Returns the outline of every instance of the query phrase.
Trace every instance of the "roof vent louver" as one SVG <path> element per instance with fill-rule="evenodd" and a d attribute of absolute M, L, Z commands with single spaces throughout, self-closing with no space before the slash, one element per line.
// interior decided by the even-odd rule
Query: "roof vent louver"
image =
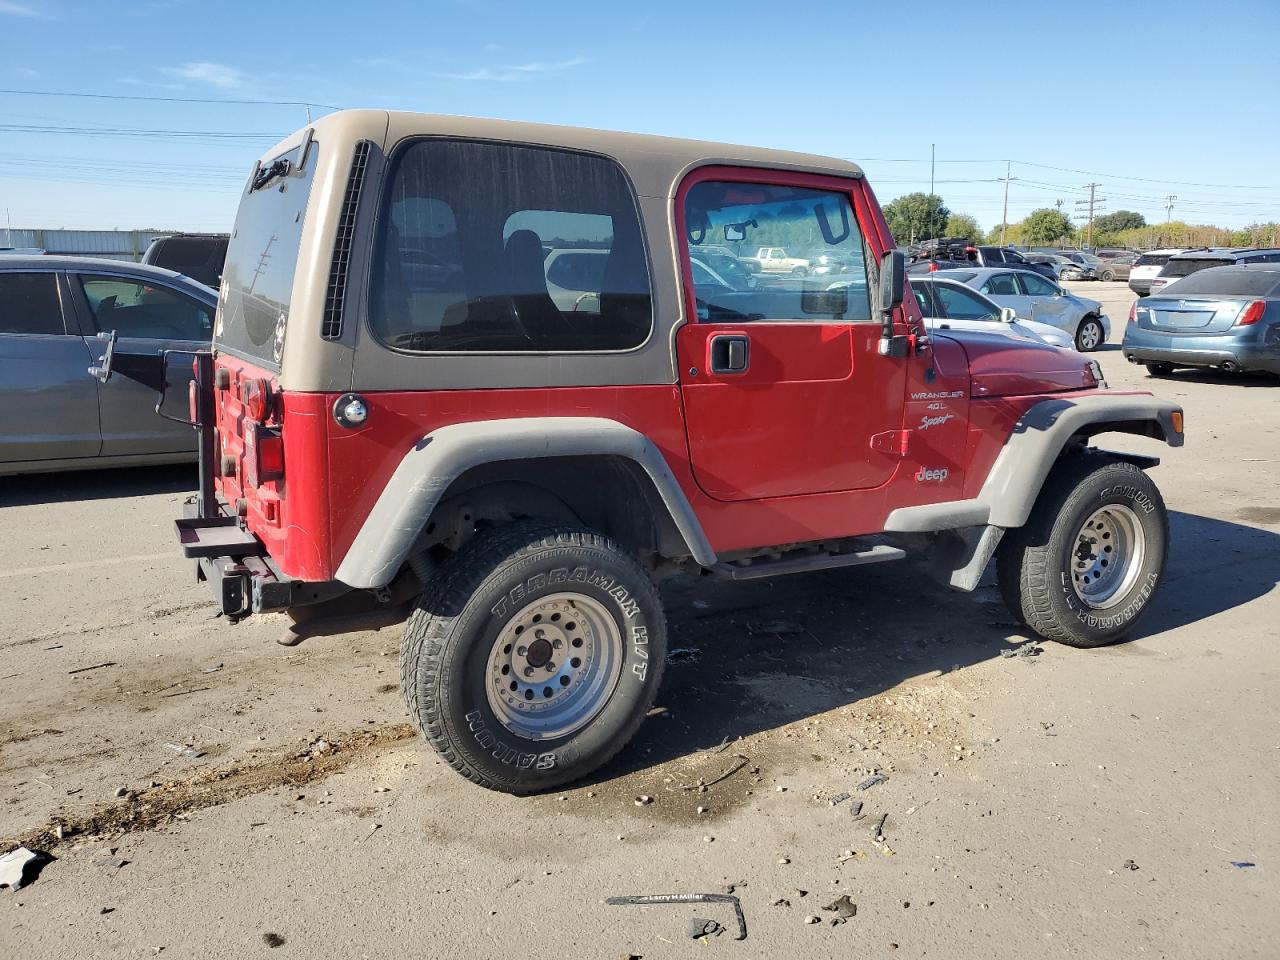
<path fill-rule="evenodd" d="M 344 301 L 357 212 L 370 150 L 371 142 L 362 140 L 356 144 L 350 172 L 345 190 L 337 224 L 334 247 L 326 293 L 321 335 L 325 340 L 338 340 L 342 335 Z"/>

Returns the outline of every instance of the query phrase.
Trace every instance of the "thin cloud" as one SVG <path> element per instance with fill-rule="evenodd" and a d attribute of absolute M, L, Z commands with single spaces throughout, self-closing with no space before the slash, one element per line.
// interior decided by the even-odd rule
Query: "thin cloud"
<path fill-rule="evenodd" d="M 227 65 L 206 61 L 187 62 L 177 67 L 165 69 L 166 73 L 184 80 L 205 84 L 223 89 L 234 89 L 245 85 L 246 77 L 240 70 Z"/>
<path fill-rule="evenodd" d="M 530 80 L 536 77 L 561 73 L 592 62 L 590 58 L 577 56 L 566 60 L 554 62 L 533 62 L 520 64 L 485 67 L 472 71 L 461 73 L 439 73 L 435 75 L 442 79 L 469 82 L 514 82 Z"/>
<path fill-rule="evenodd" d="M 0 0 L 0 14 L 37 19 L 47 19 L 51 16 L 44 10 L 13 0 Z"/>

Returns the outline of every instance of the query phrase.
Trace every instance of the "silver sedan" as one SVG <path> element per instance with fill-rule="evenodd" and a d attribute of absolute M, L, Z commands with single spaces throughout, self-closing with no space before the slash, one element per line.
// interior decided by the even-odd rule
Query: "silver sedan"
<path fill-rule="evenodd" d="M 937 272 L 932 276 L 957 280 L 981 292 L 1002 307 L 1012 307 L 1017 316 L 1055 327 L 1067 333 L 1081 352 L 1097 350 L 1110 337 L 1110 323 L 1099 302 L 1071 294 L 1051 280 L 1030 271 L 985 268 L 977 270 L 950 270 Z"/>

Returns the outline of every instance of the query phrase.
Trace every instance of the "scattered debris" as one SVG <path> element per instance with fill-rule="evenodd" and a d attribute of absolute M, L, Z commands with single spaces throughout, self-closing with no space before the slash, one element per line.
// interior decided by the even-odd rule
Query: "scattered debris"
<path fill-rule="evenodd" d="M 215 665 L 201 669 L 201 674 L 210 674 L 218 672 L 222 670 L 224 665 L 222 662 Z"/>
<path fill-rule="evenodd" d="M 833 926 L 843 924 L 856 915 L 857 908 L 848 895 L 842 895 L 821 909 L 825 911 L 835 912 L 836 916 L 831 922 Z"/>
<path fill-rule="evenodd" d="M 708 808 L 704 806 L 698 806 L 696 809 L 697 814 L 702 815 L 708 812 Z"/>
<path fill-rule="evenodd" d="M 779 898 L 774 900 L 771 905 L 776 907 L 779 906 L 786 907 L 790 908 L 791 904 L 790 900 L 783 898 Z"/>
<path fill-rule="evenodd" d="M 854 820 L 862 819 L 863 801 L 859 800 L 855 800 L 851 803 L 849 811 Z"/>
<path fill-rule="evenodd" d="M 1043 648 L 1038 643 L 1031 641 L 1014 648 L 1004 648 L 999 651 L 1002 658 L 1031 658 L 1038 657 L 1043 652 Z"/>
<path fill-rule="evenodd" d="M 841 792 L 829 798 L 829 805 L 833 806 L 837 806 L 845 801 L 850 799 L 850 794 L 846 792 Z"/>
<path fill-rule="evenodd" d="M 806 632 L 804 627 L 797 623 L 785 620 L 772 620 L 757 624 L 747 623 L 747 630 L 753 634 L 793 635 Z"/>
<path fill-rule="evenodd" d="M 798 898 L 803 898 L 807 896 L 809 891 L 799 888 L 793 888 L 793 892 L 796 894 Z"/>
<path fill-rule="evenodd" d="M 1139 870 L 1139 866 L 1131 859 L 1127 859 L 1123 864 L 1123 868 L 1131 871 L 1135 871 Z"/>
<path fill-rule="evenodd" d="M 695 917 L 689 920 L 686 932 L 689 939 L 698 939 L 723 933 L 725 928 L 715 920 Z"/>
<path fill-rule="evenodd" d="M 116 662 L 110 661 L 79 668 L 68 671 L 68 675 L 72 675 L 113 666 L 117 665 Z"/>
<path fill-rule="evenodd" d="M 871 835 L 877 840 L 880 841 L 884 841 L 884 829 L 888 816 L 887 812 L 881 815 Z"/>
<path fill-rule="evenodd" d="M 1241 869 L 1252 868 L 1256 867 L 1256 863 L 1245 861 L 1231 861 L 1230 864 L 1234 867 Z"/>
<path fill-rule="evenodd" d="M 635 798 L 634 803 L 637 806 L 646 806 L 652 804 L 654 801 L 654 797 L 647 795 L 640 795 Z"/>
<path fill-rule="evenodd" d="M 739 899 L 734 895 L 701 893 L 687 894 L 669 894 L 616 896 L 607 898 L 605 902 L 609 905 L 644 905 L 698 903 L 727 903 L 733 906 L 739 930 L 735 940 L 745 940 L 747 936 L 747 927 Z"/>
<path fill-rule="evenodd" d="M 881 783 L 887 782 L 889 778 L 886 774 L 875 774 L 858 784 L 857 789 L 863 791 Z"/>
<path fill-rule="evenodd" d="M 118 798 L 122 798 L 127 797 L 129 792 L 127 787 L 122 786 L 117 788 L 114 792 L 114 797 Z"/>
<path fill-rule="evenodd" d="M 277 948 L 285 945 L 286 939 L 282 936 L 273 932 L 267 932 L 262 934 L 262 941 L 270 948 Z"/>
<path fill-rule="evenodd" d="M 124 858 L 117 856 L 117 848 L 111 847 L 109 848 L 104 848 L 100 853 L 92 862 L 94 866 L 103 867 L 114 869 L 120 869 L 132 862 Z"/>
<path fill-rule="evenodd" d="M 39 851 L 34 851 L 23 846 L 10 851 L 0 856 L 0 887 L 9 887 L 13 892 L 34 881 L 42 864 L 48 861 L 48 855 Z"/>
<path fill-rule="evenodd" d="M 190 745 L 188 745 L 166 742 L 164 748 L 182 756 L 193 758 L 199 758 L 205 756 L 205 751 L 197 749 Z"/>
<path fill-rule="evenodd" d="M 787 865 L 791 863 L 789 858 L 784 857 L 777 860 L 778 865 Z"/>
<path fill-rule="evenodd" d="M 820 923 L 820 918 L 813 914 L 805 916 L 804 923 L 809 925 L 816 924 Z"/>

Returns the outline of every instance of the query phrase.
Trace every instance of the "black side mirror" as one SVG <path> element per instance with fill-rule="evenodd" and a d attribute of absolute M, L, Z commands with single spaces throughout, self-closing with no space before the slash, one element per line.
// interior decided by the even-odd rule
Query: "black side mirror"
<path fill-rule="evenodd" d="M 903 303 L 905 287 L 905 257 L 901 251 L 896 249 L 886 252 L 882 257 L 880 273 L 880 306 L 882 313 L 886 316 Z"/>

